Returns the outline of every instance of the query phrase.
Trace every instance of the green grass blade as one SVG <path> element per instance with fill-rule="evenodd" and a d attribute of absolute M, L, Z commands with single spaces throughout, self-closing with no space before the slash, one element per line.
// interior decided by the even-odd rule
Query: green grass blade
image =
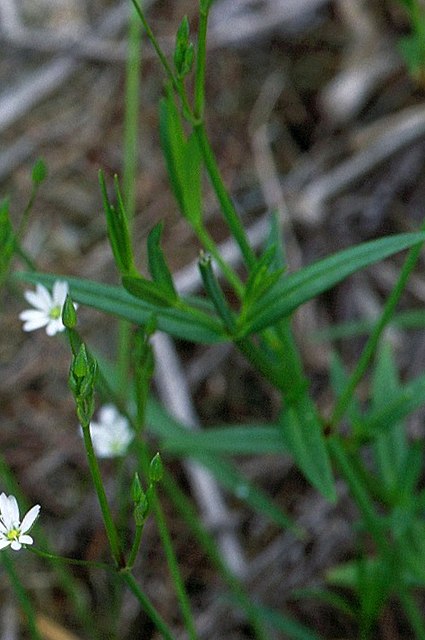
<path fill-rule="evenodd" d="M 402 234 L 383 238 L 365 243 L 334 254 L 282 279 L 275 285 L 252 307 L 245 331 L 247 334 L 256 332 L 276 323 L 280 319 L 288 316 L 297 308 L 304 303 L 322 293 L 357 271 L 425 240 L 425 232 Z"/>
<path fill-rule="evenodd" d="M 252 605 L 257 615 L 272 627 L 284 634 L 283 638 L 293 640 L 321 640 L 321 637 L 314 632 L 292 618 L 280 612 L 260 605 Z"/>
<path fill-rule="evenodd" d="M 72 298 L 77 302 L 124 319 L 138 325 L 146 324 L 152 317 L 156 316 L 158 329 L 176 337 L 190 341 L 211 344 L 228 340 L 220 321 L 209 315 L 197 310 L 196 318 L 188 311 L 162 307 L 147 303 L 130 295 L 122 288 L 73 277 L 36 273 L 21 272 L 16 274 L 19 279 L 35 284 L 39 282 L 50 288 L 54 281 L 59 279 L 68 282 Z"/>
<path fill-rule="evenodd" d="M 396 422 L 398 422 L 423 405 L 425 401 L 425 375 L 423 375 L 400 387 L 399 391 L 391 395 L 384 407 L 380 407 L 376 410 L 372 409 L 365 417 L 363 421 L 362 428 L 363 434 L 367 437 L 372 437 L 384 432 Z"/>
<path fill-rule="evenodd" d="M 277 426 L 265 425 L 248 425 L 228 426 L 209 428 L 205 431 L 177 433 L 165 437 L 162 441 L 162 449 L 174 454 L 188 455 L 202 453 L 213 453 L 221 455 L 245 455 L 278 454 L 287 453 L 280 430 Z"/>
<path fill-rule="evenodd" d="M 407 454 L 408 448 L 404 426 L 400 421 L 391 420 L 385 432 L 377 437 L 374 444 L 375 458 L 380 475 L 387 488 L 392 490 L 398 483 L 402 467 Z M 373 409 L 379 411 L 387 406 L 389 397 L 393 397 L 399 390 L 398 375 L 391 344 L 384 341 L 378 351 L 376 364 L 374 372 L 372 389 L 373 397 Z"/>
<path fill-rule="evenodd" d="M 302 397 L 296 404 L 288 406 L 282 413 L 280 419 L 281 432 L 285 444 L 293 456 L 295 461 L 305 476 L 326 498 L 332 502 L 336 500 L 335 488 L 321 423 L 309 400 Z"/>

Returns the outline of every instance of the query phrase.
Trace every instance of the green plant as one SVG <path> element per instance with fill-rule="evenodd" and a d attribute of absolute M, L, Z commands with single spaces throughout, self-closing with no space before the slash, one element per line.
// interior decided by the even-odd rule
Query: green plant
<path fill-rule="evenodd" d="M 205 120 L 206 36 L 211 1 L 200 0 L 197 46 L 192 43 L 187 18 L 179 26 L 172 63 L 166 57 L 152 31 L 141 6 L 134 0 L 134 9 L 160 59 L 165 73 L 165 90 L 160 105 L 160 138 L 172 190 L 180 211 L 203 247 L 198 263 L 206 297 L 180 295 L 161 245 L 162 224 L 153 227 L 147 239 L 148 277 L 138 272 L 133 251 L 132 223 L 134 204 L 134 140 L 137 94 L 135 79 L 129 84 L 127 158 L 123 195 L 117 177 L 110 197 L 106 178 L 100 172 L 100 186 L 111 247 L 122 284 L 116 287 L 79 278 L 31 272 L 18 273 L 20 280 L 38 285 L 38 295 L 49 304 L 41 309 L 47 327 L 53 319 L 58 330 L 57 299 L 52 302 L 39 284 L 53 290 L 58 279 L 66 283 L 69 296 L 61 301 L 62 321 L 72 355 L 69 381 L 81 427 L 88 464 L 110 547 L 110 562 L 97 562 L 58 557 L 47 548 L 33 547 L 35 553 L 56 563 L 75 564 L 107 571 L 115 582 L 128 587 L 163 638 L 173 639 L 172 621 L 165 622 L 134 576 L 134 564 L 142 542 L 146 518 L 155 517 L 187 637 L 198 638 L 191 602 L 177 561 L 158 490 L 161 484 L 211 562 L 226 583 L 231 600 L 244 612 L 254 637 L 265 640 L 271 627 L 294 639 L 317 640 L 317 633 L 289 616 L 253 602 L 242 583 L 230 571 L 186 495 L 176 485 L 167 466 L 167 456 L 190 457 L 209 469 L 220 483 L 250 507 L 301 537 L 304 533 L 279 506 L 238 471 L 230 457 L 246 454 L 290 455 L 309 483 L 329 501 L 336 502 L 335 476 L 344 479 L 358 508 L 358 558 L 328 573 L 329 588 L 313 594 L 359 619 L 359 638 L 373 638 L 375 623 L 390 599 L 397 598 L 415 637 L 425 639 L 425 621 L 415 599 L 415 589 L 425 586 L 424 506 L 425 494 L 419 483 L 422 470 L 423 442 L 409 442 L 403 420 L 425 402 L 425 376 L 401 384 L 391 349 L 383 337 L 425 243 L 425 230 L 386 237 L 346 249 L 289 274 L 280 230 L 271 214 L 268 242 L 259 254 L 254 251 L 222 178 L 208 137 Z M 279 419 L 273 424 L 221 426 L 194 434 L 168 414 L 149 392 L 154 363 L 150 338 L 158 330 L 178 338 L 204 344 L 231 342 L 282 398 Z M 334 401 L 330 417 L 320 414 L 292 329 L 292 316 L 298 308 L 357 271 L 404 250 L 408 250 L 403 267 L 352 373 L 347 375 L 336 353 L 330 371 Z M 121 536 L 103 482 L 92 419 L 96 394 L 117 407 L 133 433 L 132 445 L 118 443 L 119 456 L 125 449 L 132 472 L 121 492 L 122 510 L 133 508 L 133 536 L 130 544 Z M 76 303 L 94 308 L 122 320 L 117 364 L 105 361 L 91 353 L 77 330 Z M 230 234 L 239 248 L 246 274 L 242 278 L 224 259 L 206 227 L 203 212 L 203 175 L 208 176 Z M 5 201 L 0 210 L 3 273 L 8 271 L 13 251 L 19 252 L 19 233 L 14 233 Z M 26 611 L 30 636 L 39 638 L 31 602 L 5 550 L 4 566 Z M 356 400 L 356 388 L 369 370 L 374 374 L 367 404 Z M 332 591 L 332 584 L 353 590 L 355 605 Z M 146 431 L 156 438 L 165 463 L 149 449 Z M 132 52 L 137 51 L 139 31 L 132 21 Z M 364 464 L 364 449 L 370 450 L 373 464 Z M 187 78 L 193 73 L 193 94 L 189 93 Z M 416 2 L 404 2 L 413 15 Z M 87 611 L 80 610 L 80 622 L 87 621 Z M 2 477 L 11 475 L 4 466 Z M 35 293 L 28 298 L 37 304 Z"/>

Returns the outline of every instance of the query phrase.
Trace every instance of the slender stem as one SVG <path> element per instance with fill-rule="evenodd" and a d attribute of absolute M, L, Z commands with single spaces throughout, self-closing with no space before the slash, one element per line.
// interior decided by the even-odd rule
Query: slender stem
<path fill-rule="evenodd" d="M 188 635 L 191 640 L 196 640 L 197 636 L 190 605 L 189 599 L 174 551 L 170 535 L 163 512 L 155 487 L 153 485 L 151 496 L 151 504 L 163 548 L 179 602 Z M 141 464 L 145 477 L 149 477 L 149 455 L 147 447 L 143 440 L 139 437 L 139 456 Z"/>
<path fill-rule="evenodd" d="M 35 547 L 28 547 L 27 550 L 31 552 L 40 557 L 50 560 L 72 565 L 87 567 L 91 567 L 103 569 L 109 571 L 116 571 L 116 569 L 113 565 L 101 562 L 94 561 L 90 561 L 62 556 L 57 555 L 49 552 L 43 551 Z"/>
<path fill-rule="evenodd" d="M 345 449 L 344 444 L 338 436 L 331 436 L 328 440 L 328 444 L 330 452 L 347 484 L 356 503 L 361 513 L 367 528 L 381 552 L 383 555 L 388 554 L 389 544 L 384 535 L 380 524 L 379 517 L 374 508 L 373 503 L 361 479 L 356 473 L 349 456 Z"/>
<path fill-rule="evenodd" d="M 180 93 L 180 88 L 177 81 L 172 69 L 169 64 L 167 59 L 147 21 L 140 5 L 136 0 L 132 0 L 135 9 L 142 23 L 146 33 L 151 43 L 154 48 L 163 67 L 169 79 L 172 83 L 177 93 Z"/>
<path fill-rule="evenodd" d="M 416 640 L 425 640 L 425 627 L 422 613 L 419 609 L 412 595 L 407 590 L 401 589 L 398 595 L 406 616 L 411 626 L 414 631 Z"/>
<path fill-rule="evenodd" d="M 126 69 L 126 82 L 124 106 L 123 177 L 123 198 L 129 232 L 131 236 L 136 206 L 136 184 L 137 162 L 139 143 L 138 137 L 139 131 L 138 122 L 139 118 L 140 102 L 139 96 L 140 90 L 141 48 L 141 23 L 137 12 L 134 8 L 131 13 L 128 37 L 128 51 Z M 128 376 L 130 365 L 131 343 L 131 324 L 121 319 L 118 326 L 118 373 L 120 394 L 125 398 L 128 381 Z"/>
<path fill-rule="evenodd" d="M 94 640 L 99 637 L 99 633 L 94 623 L 92 613 L 85 598 L 81 594 L 79 587 L 74 577 L 64 564 L 60 564 L 49 559 L 52 565 L 60 586 L 74 608 L 77 616 L 87 636 Z M 7 491 L 11 493 L 17 497 L 19 502 L 26 511 L 30 506 L 27 502 L 14 476 L 4 458 L 0 454 L 0 476 Z M 44 546 L 48 546 L 48 542 L 40 527 L 37 533 L 37 541 Z M 34 550 L 31 546 L 27 550 Z"/>
<path fill-rule="evenodd" d="M 243 294 L 244 288 L 243 284 L 238 276 L 231 267 L 225 262 L 220 253 L 216 244 L 202 224 L 194 226 L 195 232 L 203 246 L 213 257 L 217 263 L 221 271 L 233 288 L 240 299 Z"/>
<path fill-rule="evenodd" d="M 181 516 L 184 520 L 213 565 L 218 569 L 233 595 L 241 608 L 245 613 L 252 627 L 257 640 L 268 640 L 269 636 L 265 630 L 262 622 L 260 618 L 257 614 L 242 584 L 229 569 L 223 559 L 214 539 L 201 523 L 192 503 L 175 483 L 170 474 L 165 471 L 163 481 L 167 492 Z"/>
<path fill-rule="evenodd" d="M 198 43 L 196 61 L 195 88 L 194 111 L 194 116 L 200 120 L 203 120 L 204 113 L 205 93 L 205 82 L 206 60 L 206 46 L 207 28 L 209 8 L 205 9 L 201 8 L 199 17 L 198 38 Z"/>
<path fill-rule="evenodd" d="M 124 125 L 124 146 L 123 183 L 123 196 L 128 225 L 131 230 L 135 213 L 136 203 L 136 180 L 139 143 L 138 138 L 139 134 L 140 86 L 141 56 L 141 26 L 138 14 L 134 9 L 131 13 L 128 37 L 128 51 L 126 67 L 126 75 Z"/>
<path fill-rule="evenodd" d="M 8 551 L 1 553 L 1 561 L 13 587 L 14 591 L 27 619 L 29 632 L 32 640 L 44 640 L 38 630 L 36 622 L 36 615 L 31 601 L 16 572 L 13 562 Z"/>
<path fill-rule="evenodd" d="M 377 347 L 378 343 L 385 328 L 390 321 L 412 272 L 419 258 L 423 243 L 421 243 L 412 247 L 409 251 L 403 266 L 398 280 L 387 300 L 383 309 L 381 316 L 368 339 L 355 368 L 347 383 L 345 388 L 338 400 L 335 407 L 329 423 L 329 427 L 336 427 L 344 415 L 350 403 L 355 390 L 360 381 L 365 373 Z M 425 222 L 420 227 L 421 232 L 425 230 Z"/>
<path fill-rule="evenodd" d="M 223 183 L 214 154 L 211 148 L 203 122 L 194 126 L 194 131 L 196 136 L 206 169 L 220 205 L 225 219 L 235 240 L 239 246 L 247 267 L 252 267 L 256 260 L 255 255 L 248 241 L 245 230 L 226 189 Z"/>
<path fill-rule="evenodd" d="M 93 482 L 98 498 L 108 539 L 110 546 L 112 555 L 117 567 L 125 567 L 125 559 L 121 550 L 117 531 L 112 517 L 101 476 L 99 466 L 94 451 L 90 434 L 89 425 L 82 425 L 83 436 L 89 467 Z"/>
<path fill-rule="evenodd" d="M 163 619 L 156 610 L 144 592 L 140 588 L 132 574 L 126 570 L 122 570 L 119 574 L 120 577 L 132 592 L 140 603 L 155 625 L 157 629 L 165 640 L 175 640 L 171 631 Z"/>
<path fill-rule="evenodd" d="M 127 562 L 127 567 L 131 570 L 133 566 L 137 557 L 138 552 L 141 544 L 143 530 L 143 526 L 136 526 L 135 534 L 133 543 Z"/>

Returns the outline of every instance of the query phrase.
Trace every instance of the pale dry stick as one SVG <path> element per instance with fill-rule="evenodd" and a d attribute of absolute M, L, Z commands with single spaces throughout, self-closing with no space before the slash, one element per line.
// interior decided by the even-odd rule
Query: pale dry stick
<path fill-rule="evenodd" d="M 309 184 L 301 194 L 297 202 L 297 216 L 307 224 L 317 226 L 322 219 L 324 207 L 329 199 L 338 195 L 365 175 L 395 154 L 425 135 L 425 107 L 421 106 L 406 108 L 395 116 L 380 120 L 381 134 L 360 151 L 356 153 L 350 158 L 342 162 L 328 173 Z"/>
<path fill-rule="evenodd" d="M 2 603 L 0 619 L 1 621 L 0 640 L 19 640 L 19 635 L 20 631 L 19 626 L 19 614 L 16 602 L 9 601 L 4 598 Z"/>
<path fill-rule="evenodd" d="M 112 76 L 113 71 L 104 69 L 92 85 L 90 90 L 92 94 L 96 96 L 96 105 L 95 116 L 85 112 L 82 118 L 70 118 L 62 113 L 58 114 L 57 120 L 43 123 L 37 130 L 34 136 L 25 131 L 18 140 L 10 145 L 2 147 L 0 154 L 0 180 L 5 179 L 30 158 L 35 156 L 40 145 L 54 145 L 66 136 L 70 135 L 78 129 L 79 139 L 87 148 L 93 140 L 97 139 L 102 131 L 98 116 L 106 111 L 102 108 L 107 106 L 117 83 Z M 55 170 L 59 169 L 56 165 Z"/>
<path fill-rule="evenodd" d="M 235 518 L 228 509 L 225 503 L 221 492 L 212 474 L 200 465 L 192 460 L 187 460 L 183 464 L 193 492 L 201 511 L 204 523 L 212 530 L 215 535 L 224 560 L 234 575 L 242 579 L 247 574 L 247 564 L 241 547 L 234 531 Z M 155 379 L 161 400 L 173 416 L 191 429 L 195 430 L 199 429 L 199 422 L 190 397 L 190 393 L 184 373 L 173 343 L 169 337 L 162 333 L 158 333 L 153 336 L 152 340 L 155 356 Z"/>
<path fill-rule="evenodd" d="M 44 64 L 27 79 L 0 97 L 0 132 L 5 130 L 14 123 L 29 112 L 40 102 L 62 86 L 79 67 L 78 61 L 72 58 L 61 56 L 48 63 Z M 119 31 L 128 19 L 129 6 L 126 1 L 116 7 L 111 9 L 99 23 L 97 30 L 99 36 L 110 36 Z M 4 6 L 4 2 L 11 0 L 1 0 L 0 7 Z M 3 15 L 0 16 L 3 20 Z"/>
<path fill-rule="evenodd" d="M 394 52 L 394 46 L 386 42 L 373 14 L 368 4 L 362 0 L 338 0 L 336 7 L 343 23 L 351 33 L 347 50 L 343 57 L 340 70 L 327 84 L 321 92 L 319 100 L 324 117 L 337 126 L 347 122 L 357 115 L 376 88 L 383 85 L 388 77 L 396 71 L 402 65 L 401 58 Z"/>
<path fill-rule="evenodd" d="M 280 181 L 276 168 L 270 144 L 269 127 L 269 120 L 276 103 L 285 86 L 285 79 L 280 72 L 274 72 L 266 79 L 251 113 L 249 125 L 249 131 L 256 170 L 261 188 L 268 210 L 277 212 L 280 225 L 285 233 L 285 248 L 288 248 L 290 265 L 299 268 L 302 263 L 301 252 L 293 231 L 289 211 L 282 190 Z"/>
<path fill-rule="evenodd" d="M 116 43 L 101 38 L 85 29 L 79 29 L 79 33 L 69 33 L 62 30 L 57 31 L 49 28 L 30 28 L 22 23 L 15 0 L 1 0 L 0 5 L 0 36 L 2 41 L 17 48 L 31 49 L 48 53 L 65 54 L 72 57 L 89 58 L 94 60 L 112 62 L 125 61 L 127 55 L 125 42 Z"/>
<path fill-rule="evenodd" d="M 280 31 L 284 33 L 300 32 L 317 19 L 317 13 L 324 6 L 329 4 L 329 0 L 265 0 L 259 3 L 254 3 L 250 0 L 223 0 L 212 5 L 210 17 L 210 35 L 215 45 L 222 46 L 241 46 L 254 39 L 267 37 L 271 32 Z"/>
<path fill-rule="evenodd" d="M 293 231 L 290 212 L 285 199 L 271 148 L 268 123 L 276 102 L 284 88 L 284 79 L 281 73 L 274 72 L 266 79 L 251 114 L 249 130 L 257 174 L 268 210 L 277 212 L 285 241 L 284 245 L 289 269 L 299 269 L 302 265 L 302 253 Z M 314 300 L 303 306 L 302 312 L 295 314 L 295 326 L 298 335 L 303 336 L 310 335 L 317 327 Z M 324 366 L 326 361 L 326 354 L 322 345 L 310 343 L 307 346 L 304 340 L 300 344 L 306 361 L 317 366 Z"/>

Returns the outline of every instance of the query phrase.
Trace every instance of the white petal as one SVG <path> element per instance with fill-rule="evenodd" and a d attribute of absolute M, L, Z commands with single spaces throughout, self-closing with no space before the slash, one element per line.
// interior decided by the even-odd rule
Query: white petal
<path fill-rule="evenodd" d="M 6 533 L 10 530 L 3 524 L 4 523 L 0 521 L 0 537 L 3 534 L 8 534 Z"/>
<path fill-rule="evenodd" d="M 19 551 L 22 547 L 21 543 L 19 541 L 15 540 L 14 539 L 11 543 L 11 548 L 16 551 Z"/>
<path fill-rule="evenodd" d="M 19 318 L 24 321 L 30 321 L 34 319 L 37 319 L 42 318 L 47 320 L 49 317 L 47 312 L 41 310 L 31 309 L 30 309 L 22 311 L 19 315 Z"/>
<path fill-rule="evenodd" d="M 52 292 L 53 302 L 53 307 L 58 305 L 63 306 L 65 300 L 68 293 L 68 283 L 65 281 L 55 281 Z"/>
<path fill-rule="evenodd" d="M 36 291 L 37 292 L 29 291 L 24 292 L 24 296 L 27 301 L 33 306 L 37 309 L 48 312 L 52 305 L 52 300 L 50 294 L 46 288 L 42 284 L 37 284 Z"/>
<path fill-rule="evenodd" d="M 30 545 L 34 543 L 33 538 L 29 535 L 22 535 L 22 533 L 19 537 L 19 541 L 20 543 L 26 545 Z"/>
<path fill-rule="evenodd" d="M 62 322 L 61 318 L 57 318 L 59 319 L 49 319 L 48 323 L 46 327 L 46 331 L 47 335 L 52 336 L 56 335 L 56 333 L 64 331 L 65 327 Z"/>
<path fill-rule="evenodd" d="M 23 519 L 21 524 L 20 529 L 22 533 L 26 533 L 32 526 L 37 518 L 39 514 L 40 509 L 40 505 L 36 505 L 30 509 L 27 513 Z"/>
<path fill-rule="evenodd" d="M 8 530 L 18 525 L 19 523 L 19 508 L 16 499 L 13 495 L 7 497 L 5 494 L 1 494 L 0 499 L 0 509 L 3 521 Z"/>
<path fill-rule="evenodd" d="M 0 550 L 5 548 L 11 544 L 9 540 L 7 538 L 3 538 L 1 539 L 0 540 Z"/>
<path fill-rule="evenodd" d="M 44 312 L 37 311 L 33 311 L 28 311 L 20 313 L 20 319 L 25 321 L 23 327 L 23 331 L 32 331 L 48 325 L 49 319 Z"/>
<path fill-rule="evenodd" d="M 99 422 L 103 423 L 104 426 L 111 425 L 116 421 L 120 414 L 118 412 L 115 406 L 111 404 L 106 404 L 98 411 Z"/>

